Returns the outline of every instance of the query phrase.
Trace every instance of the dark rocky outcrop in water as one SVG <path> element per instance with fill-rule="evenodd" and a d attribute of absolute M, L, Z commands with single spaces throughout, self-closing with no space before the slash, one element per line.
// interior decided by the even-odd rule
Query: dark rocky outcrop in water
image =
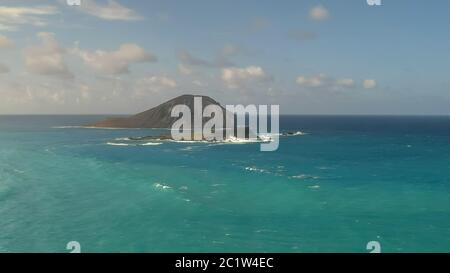
<path fill-rule="evenodd" d="M 129 117 L 119 118 L 111 118 L 88 125 L 88 126 L 93 127 L 116 128 L 171 128 L 172 124 L 180 117 L 171 117 L 171 111 L 174 106 L 182 104 L 188 106 L 193 114 L 194 108 L 194 97 L 202 97 L 202 102 L 203 108 L 211 104 L 220 105 L 217 101 L 207 96 L 191 95 L 182 95 L 144 112 Z M 209 118 L 204 118 L 205 123 Z M 224 112 L 225 114 L 225 109 L 221 106 Z"/>

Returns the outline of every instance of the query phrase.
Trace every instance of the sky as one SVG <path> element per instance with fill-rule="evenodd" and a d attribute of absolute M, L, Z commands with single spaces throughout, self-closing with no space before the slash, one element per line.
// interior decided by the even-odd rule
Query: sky
<path fill-rule="evenodd" d="M 69 6 L 66 0 L 0 0 L 0 114 L 131 114 L 146 110 L 176 96 L 184 94 L 198 94 L 210 96 L 223 104 L 279 104 L 281 114 L 317 114 L 450 115 L 450 15 L 450 0 L 382 0 L 382 6 L 369 6 L 366 0 L 291 0 L 278 1 L 258 0 L 166 0 L 162 1 L 114 0 L 81 0 L 81 6 Z"/>

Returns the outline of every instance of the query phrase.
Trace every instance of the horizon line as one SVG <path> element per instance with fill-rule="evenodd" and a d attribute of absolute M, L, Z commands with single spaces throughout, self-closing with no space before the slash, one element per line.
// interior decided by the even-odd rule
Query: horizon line
<path fill-rule="evenodd" d="M 450 113 L 448 114 L 293 114 L 289 113 L 287 114 L 280 114 L 280 116 L 363 116 L 396 117 L 450 117 Z M 37 114 L 39 113 L 27 114 L 14 114 L 0 114 L 0 116 L 132 116 L 138 113 L 121 113 L 117 114 L 107 113 L 94 113 L 90 114 L 74 113 L 59 114 L 53 113 L 45 113 Z"/>

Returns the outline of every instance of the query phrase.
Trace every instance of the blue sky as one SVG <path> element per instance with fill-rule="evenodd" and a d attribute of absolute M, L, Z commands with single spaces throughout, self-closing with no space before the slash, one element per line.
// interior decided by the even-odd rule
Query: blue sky
<path fill-rule="evenodd" d="M 450 36 L 448 31 L 450 2 L 443 0 L 426 1 L 412 0 L 382 0 L 382 6 L 368 6 L 365 0 L 330 1 L 221 1 L 193 0 L 189 1 L 81 0 L 81 6 L 68 6 L 65 0 L 45 1 L 1 0 L 0 5 L 0 97 L 0 114 L 48 114 L 133 113 L 145 110 L 175 96 L 187 93 L 208 95 L 225 104 L 279 104 L 283 114 L 450 114 L 450 78 Z"/>

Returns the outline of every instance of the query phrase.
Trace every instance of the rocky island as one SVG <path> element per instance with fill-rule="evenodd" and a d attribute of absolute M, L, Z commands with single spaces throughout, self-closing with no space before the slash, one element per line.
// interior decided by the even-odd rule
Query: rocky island
<path fill-rule="evenodd" d="M 208 96 L 192 95 L 182 95 L 177 97 L 148 110 L 129 117 L 117 118 L 110 118 L 91 124 L 87 125 L 87 127 L 109 128 L 171 128 L 173 123 L 179 118 L 177 117 L 171 117 L 171 112 L 173 107 L 180 104 L 185 105 L 192 109 L 194 108 L 194 97 L 202 97 L 203 108 L 212 104 L 220 106 L 225 112 L 225 109 L 216 101 Z M 204 118 L 204 122 L 208 119 Z"/>

